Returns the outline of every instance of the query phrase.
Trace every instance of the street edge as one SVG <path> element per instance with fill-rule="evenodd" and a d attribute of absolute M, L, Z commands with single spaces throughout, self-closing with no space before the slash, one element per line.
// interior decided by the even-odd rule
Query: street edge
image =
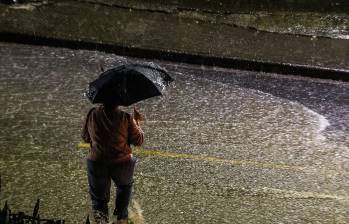
<path fill-rule="evenodd" d="M 294 64 L 257 61 L 258 60 L 249 60 L 238 58 L 230 58 L 204 55 L 202 54 L 194 54 L 171 51 L 166 51 L 162 49 L 157 50 L 151 49 L 138 48 L 127 46 L 122 46 L 115 44 L 96 43 L 96 42 L 81 41 L 44 37 L 26 34 L 7 32 L 0 32 L 0 41 L 5 42 L 45 46 L 60 47 L 64 48 L 75 49 L 96 50 L 119 55 L 139 58 L 158 59 L 184 63 L 204 65 L 252 71 L 270 73 L 278 73 L 288 75 L 295 75 L 315 78 L 336 80 L 337 81 L 349 81 L 349 70 L 343 70 L 320 67 Z"/>

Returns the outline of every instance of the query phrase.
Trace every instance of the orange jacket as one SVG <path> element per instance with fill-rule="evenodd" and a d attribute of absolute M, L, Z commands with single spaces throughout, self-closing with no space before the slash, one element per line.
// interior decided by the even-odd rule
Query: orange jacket
<path fill-rule="evenodd" d="M 131 158 L 132 154 L 131 144 L 139 146 L 139 145 L 143 144 L 144 138 L 144 134 L 141 128 L 131 116 L 127 113 L 117 109 L 110 115 L 103 106 L 99 106 L 90 110 L 86 118 L 82 133 L 82 137 L 85 142 L 90 143 L 91 147 L 88 157 L 88 159 L 95 161 L 108 161 L 116 163 L 127 161 Z"/>

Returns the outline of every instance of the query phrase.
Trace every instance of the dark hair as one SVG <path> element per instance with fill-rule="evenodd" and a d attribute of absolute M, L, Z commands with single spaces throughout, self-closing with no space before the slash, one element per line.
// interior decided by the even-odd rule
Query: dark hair
<path fill-rule="evenodd" d="M 116 107 L 117 107 L 119 106 L 115 103 L 103 103 L 103 106 L 106 114 L 109 119 L 112 120 L 113 118 L 113 112 Z"/>

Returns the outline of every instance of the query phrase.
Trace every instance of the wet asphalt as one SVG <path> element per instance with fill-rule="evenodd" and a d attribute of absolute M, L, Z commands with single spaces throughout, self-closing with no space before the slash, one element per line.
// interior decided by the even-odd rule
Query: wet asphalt
<path fill-rule="evenodd" d="M 349 154 L 349 84 L 344 82 L 225 69 L 216 67 L 198 66 L 161 61 L 156 61 L 172 74 L 175 81 L 162 98 L 153 98 L 136 105 L 145 116 L 143 127 L 146 135 L 145 144 L 142 149 L 135 149 L 135 154 L 139 159 L 135 179 L 132 214 L 136 223 L 344 223 L 349 223 L 349 168 L 348 164 Z M 85 157 L 87 150 L 79 144 L 81 124 L 90 104 L 82 95 L 84 87 L 99 74 L 99 61 L 103 61 L 105 69 L 128 62 L 143 61 L 100 52 L 0 43 L 1 102 L 0 115 L 0 172 L 2 180 L 1 205 L 7 200 L 13 210 L 30 212 L 37 198 L 41 198 L 41 217 L 65 218 L 66 223 L 81 223 L 89 212 L 89 201 L 85 168 Z M 123 108 L 128 112 L 132 108 Z"/>

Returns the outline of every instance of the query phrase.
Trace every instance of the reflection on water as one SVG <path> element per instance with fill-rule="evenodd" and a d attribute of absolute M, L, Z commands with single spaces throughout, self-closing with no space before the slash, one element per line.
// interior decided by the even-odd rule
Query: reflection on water
<path fill-rule="evenodd" d="M 349 142 L 347 138 L 328 138 L 328 130 L 334 135 L 347 135 L 347 128 L 331 129 L 332 124 L 345 124 L 348 108 L 343 92 L 348 93 L 349 84 L 305 79 L 274 78 L 280 82 L 289 82 L 289 87 L 294 89 L 286 95 L 270 93 L 259 86 L 261 74 L 162 63 L 174 76 L 175 82 L 168 90 L 164 97 L 150 99 L 137 105 L 146 118 L 144 125 L 147 153 L 138 153 L 140 160 L 137 171 L 134 198 L 138 203 L 146 221 L 150 223 L 230 223 L 235 219 L 239 223 L 272 223 L 277 221 L 285 223 L 332 222 L 344 223 L 349 220 L 349 216 L 345 208 L 349 199 L 348 174 Z M 95 78 L 99 71 L 98 60 L 103 60 L 106 69 L 131 60 L 113 55 L 95 52 L 6 44 L 1 44 L 0 53 L 1 91 L 0 144 L 0 171 L 3 181 L 1 203 L 8 199 L 13 209 L 30 213 L 37 198 L 42 199 L 40 211 L 43 217 L 65 218 L 68 223 L 80 223 L 88 213 L 89 205 L 84 159 L 87 150 L 79 148 L 81 122 L 91 104 L 81 96 L 87 83 Z M 339 90 L 331 94 L 338 100 L 330 102 L 315 101 L 303 91 L 303 87 L 317 83 Z M 343 111 L 338 117 L 321 115 L 316 106 L 329 108 L 328 103 Z M 316 103 L 307 105 L 292 92 L 304 93 L 303 98 Z M 301 169 L 279 169 L 277 165 L 288 167 L 301 167 Z M 303 86 L 295 86 L 291 83 L 302 83 Z M 263 167 L 259 164 L 270 164 Z M 318 94 L 318 98 L 326 97 Z"/>

